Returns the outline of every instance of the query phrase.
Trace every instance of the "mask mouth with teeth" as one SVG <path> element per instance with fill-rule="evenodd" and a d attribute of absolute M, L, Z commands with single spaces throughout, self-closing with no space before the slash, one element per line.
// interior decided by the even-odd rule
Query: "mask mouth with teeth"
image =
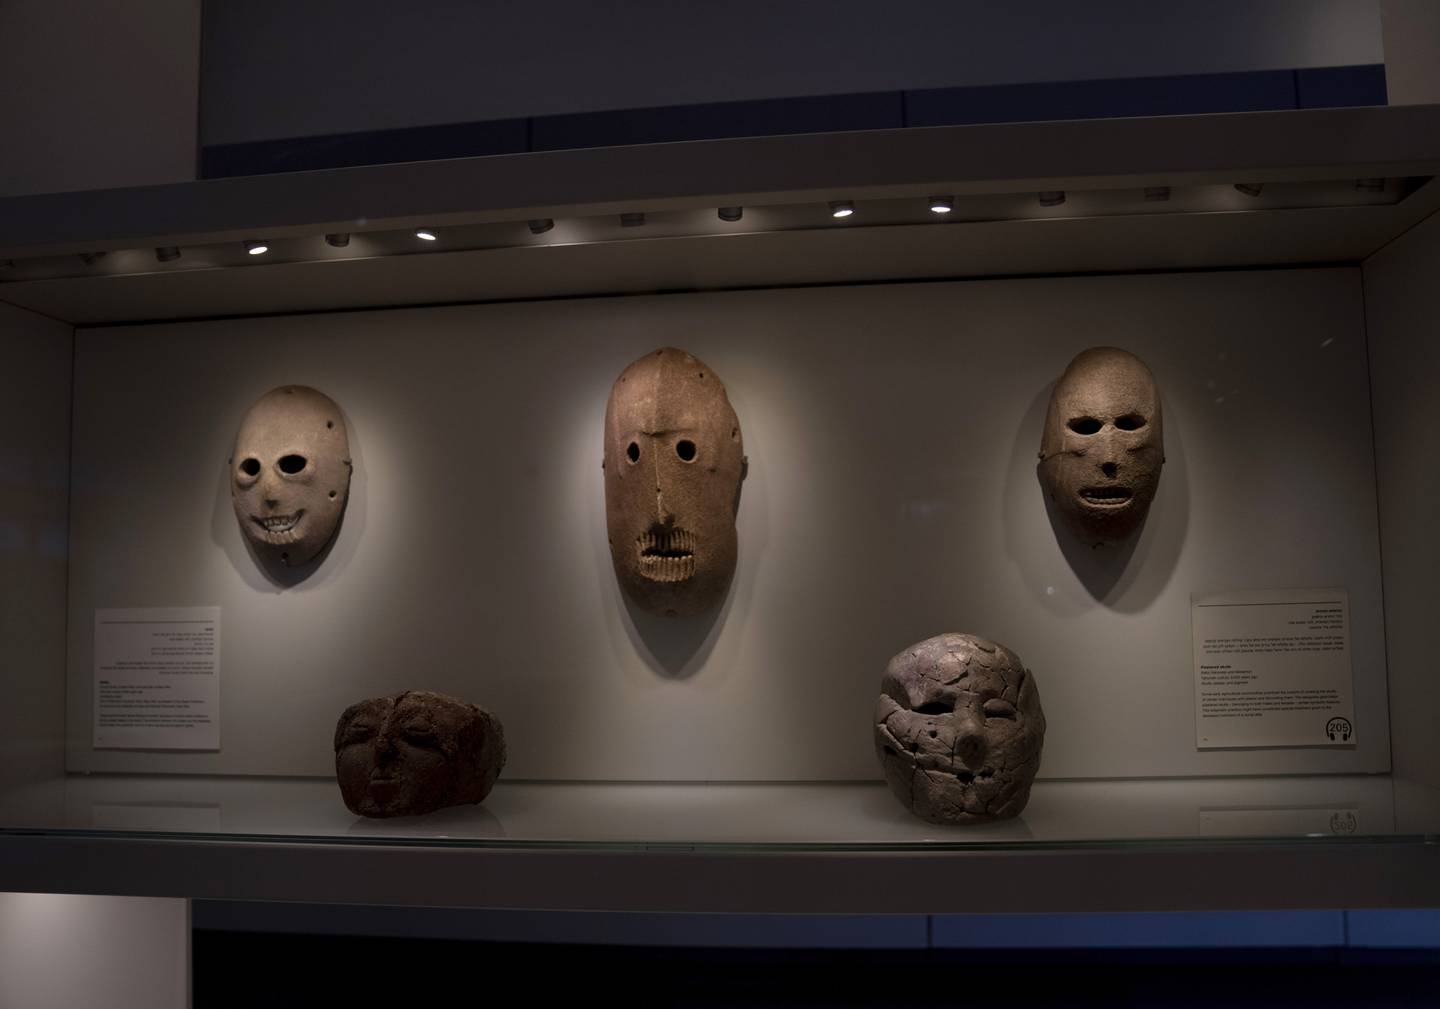
<path fill-rule="evenodd" d="M 260 556 L 286 567 L 303 566 L 320 554 L 336 533 L 346 505 L 352 467 L 345 424 L 338 406 L 325 395 L 310 387 L 289 385 L 272 390 L 260 398 L 244 416 L 229 460 L 233 508 L 243 534 Z"/>
<path fill-rule="evenodd" d="M 922 641 L 895 656 L 887 666 L 874 716 L 874 743 L 888 786 L 900 802 L 917 817 L 937 824 L 974 824 L 1015 817 L 1024 810 L 1040 763 L 1046 724 L 1034 678 L 1010 649 L 972 634 L 947 633 Z"/>
<path fill-rule="evenodd" d="M 1125 350 L 1099 346 L 1082 352 L 1069 364 L 1051 395 L 1039 457 L 1040 480 L 1065 524 L 1081 540 L 1093 546 L 1116 543 L 1132 535 L 1144 521 L 1157 490 L 1164 459 L 1161 403 L 1155 380 L 1145 363 Z"/>
<path fill-rule="evenodd" d="M 735 518 L 746 465 L 739 423 L 722 382 L 705 363 L 684 351 L 667 347 L 651 352 L 628 366 L 612 386 L 605 414 L 604 471 L 607 535 L 617 580 L 628 597 L 644 611 L 661 616 L 694 616 L 722 603 L 736 568 L 738 545 Z"/>

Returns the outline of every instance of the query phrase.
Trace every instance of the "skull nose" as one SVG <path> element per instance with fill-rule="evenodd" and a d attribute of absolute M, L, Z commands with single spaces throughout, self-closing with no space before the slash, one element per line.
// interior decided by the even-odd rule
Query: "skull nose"
<path fill-rule="evenodd" d="M 1109 478 L 1113 478 L 1117 476 L 1118 472 L 1118 463 L 1111 461 L 1107 461 L 1101 464 L 1102 473 Z"/>
<path fill-rule="evenodd" d="M 983 764 L 986 753 L 986 744 L 978 723 L 973 720 L 966 720 L 961 726 L 956 741 L 956 753 L 967 767 L 977 769 Z"/>

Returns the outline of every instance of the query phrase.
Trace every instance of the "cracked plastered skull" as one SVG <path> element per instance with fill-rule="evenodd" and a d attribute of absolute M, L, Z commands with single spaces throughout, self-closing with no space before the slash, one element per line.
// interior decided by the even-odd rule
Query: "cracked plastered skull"
<path fill-rule="evenodd" d="M 267 392 L 246 412 L 236 438 L 230 462 L 232 504 L 242 532 L 258 553 L 284 566 L 295 567 L 311 561 L 325 548 L 337 530 L 347 502 L 352 466 L 345 424 L 338 406 L 324 394 L 306 386 L 286 385 Z"/>
<path fill-rule="evenodd" d="M 926 821 L 944 824 L 970 824 L 1015 817 L 1024 809 L 1039 766 L 1046 724 L 1033 676 L 1011 650 L 972 634 L 946 633 L 921 642 L 896 655 L 887 665 L 875 711 L 874 737 L 876 750 L 890 789 L 907 809 Z"/>
<path fill-rule="evenodd" d="M 607 534 L 615 573 L 623 590 L 640 608 L 660 616 L 688 616 L 705 612 L 723 601 L 735 569 L 738 549 L 735 518 L 746 465 L 739 422 L 720 380 L 702 361 L 679 349 L 661 348 L 628 365 L 613 385 L 605 414 L 604 469 Z"/>
<path fill-rule="evenodd" d="M 1040 452 L 1040 478 L 1058 512 L 1075 535 L 1091 545 L 1119 542 L 1132 534 L 1143 523 L 1156 493 L 1164 460 L 1161 403 L 1155 380 L 1146 365 L 1134 355 L 1118 348 L 1100 347 L 1084 350 L 1070 362 L 1051 395 Z"/>
<path fill-rule="evenodd" d="M 337 778 L 346 807 L 356 814 L 376 818 L 424 814 L 444 807 L 481 802 L 491 791 L 506 761 L 505 737 L 500 720 L 484 709 L 453 697 L 426 691 L 408 691 L 397 695 L 364 700 L 347 708 L 338 721 L 334 739 Z"/>

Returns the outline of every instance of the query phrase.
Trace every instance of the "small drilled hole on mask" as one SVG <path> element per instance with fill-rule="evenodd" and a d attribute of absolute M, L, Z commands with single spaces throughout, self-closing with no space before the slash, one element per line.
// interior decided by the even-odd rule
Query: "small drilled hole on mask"
<path fill-rule="evenodd" d="M 1104 425 L 1097 419 L 1092 417 L 1081 417 L 1069 420 L 1067 425 L 1070 430 L 1081 435 L 1092 435 L 1098 433 Z"/>
<path fill-rule="evenodd" d="M 640 449 L 638 443 L 631 442 L 626 451 L 626 455 L 631 463 L 635 463 L 639 461 L 640 457 Z"/>
<path fill-rule="evenodd" d="M 256 476 L 260 473 L 261 466 L 257 458 L 246 458 L 240 465 L 240 470 L 245 474 L 249 476 Z"/>
<path fill-rule="evenodd" d="M 1128 414 L 1118 418 L 1114 422 L 1115 427 L 1120 430 L 1129 431 L 1137 430 L 1145 426 L 1147 422 L 1145 418 L 1138 414 Z"/>
<path fill-rule="evenodd" d="M 681 440 L 676 445 L 676 451 L 678 456 L 682 461 L 691 462 L 696 458 L 697 451 L 694 442 L 689 440 Z"/>
<path fill-rule="evenodd" d="M 328 497 L 333 500 L 337 497 L 337 492 L 333 490 L 328 492 Z"/>
<path fill-rule="evenodd" d="M 283 473 L 292 475 L 297 474 L 305 469 L 307 461 L 304 456 L 296 454 L 282 456 L 277 464 Z"/>
<path fill-rule="evenodd" d="M 327 429 L 334 429 L 334 421 L 327 421 L 326 425 Z"/>
<path fill-rule="evenodd" d="M 929 701 L 914 710 L 918 713 L 928 715 L 934 715 L 951 714 L 954 710 L 953 702 L 938 699 Z"/>

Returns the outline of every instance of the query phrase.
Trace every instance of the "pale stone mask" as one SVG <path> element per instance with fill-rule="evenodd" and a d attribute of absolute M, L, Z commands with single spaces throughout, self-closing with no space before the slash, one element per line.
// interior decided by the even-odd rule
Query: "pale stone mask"
<path fill-rule="evenodd" d="M 664 616 L 696 615 L 718 605 L 724 598 L 737 563 L 736 511 L 746 466 L 739 423 L 719 378 L 702 362 L 684 351 L 663 347 L 627 366 L 612 388 L 605 415 L 604 468 L 607 532 L 613 563 L 622 590 L 645 611 Z"/>
<path fill-rule="evenodd" d="M 261 555 L 291 568 L 315 559 L 335 534 L 347 501 L 352 467 L 345 424 L 338 406 L 321 392 L 305 386 L 283 386 L 266 393 L 249 410 L 242 421 L 230 461 L 232 503 L 243 534 Z"/>
<path fill-rule="evenodd" d="M 1040 762 L 1046 724 L 1034 678 L 1011 650 L 974 635 L 950 632 L 923 641 L 898 654 L 887 665 L 875 711 L 874 742 L 888 784 L 900 802 L 915 815 L 932 823 L 971 824 L 1017 816 L 1025 808 Z"/>
<path fill-rule="evenodd" d="M 1083 351 L 1067 366 L 1050 399 L 1040 453 L 1040 478 L 1059 513 L 1077 537 L 1092 545 L 1117 542 L 1129 536 L 1143 523 L 1157 489 L 1164 460 L 1161 401 L 1152 373 L 1139 358 L 1119 348 L 1099 347 Z"/>
<path fill-rule="evenodd" d="M 489 794 L 506 762 L 506 746 L 501 721 L 482 708 L 449 696 L 426 691 L 409 691 L 394 696 L 367 699 L 347 708 L 338 721 L 334 740 L 337 778 L 346 807 L 356 814 L 371 817 L 387 817 L 427 813 L 448 806 L 479 803 Z"/>

